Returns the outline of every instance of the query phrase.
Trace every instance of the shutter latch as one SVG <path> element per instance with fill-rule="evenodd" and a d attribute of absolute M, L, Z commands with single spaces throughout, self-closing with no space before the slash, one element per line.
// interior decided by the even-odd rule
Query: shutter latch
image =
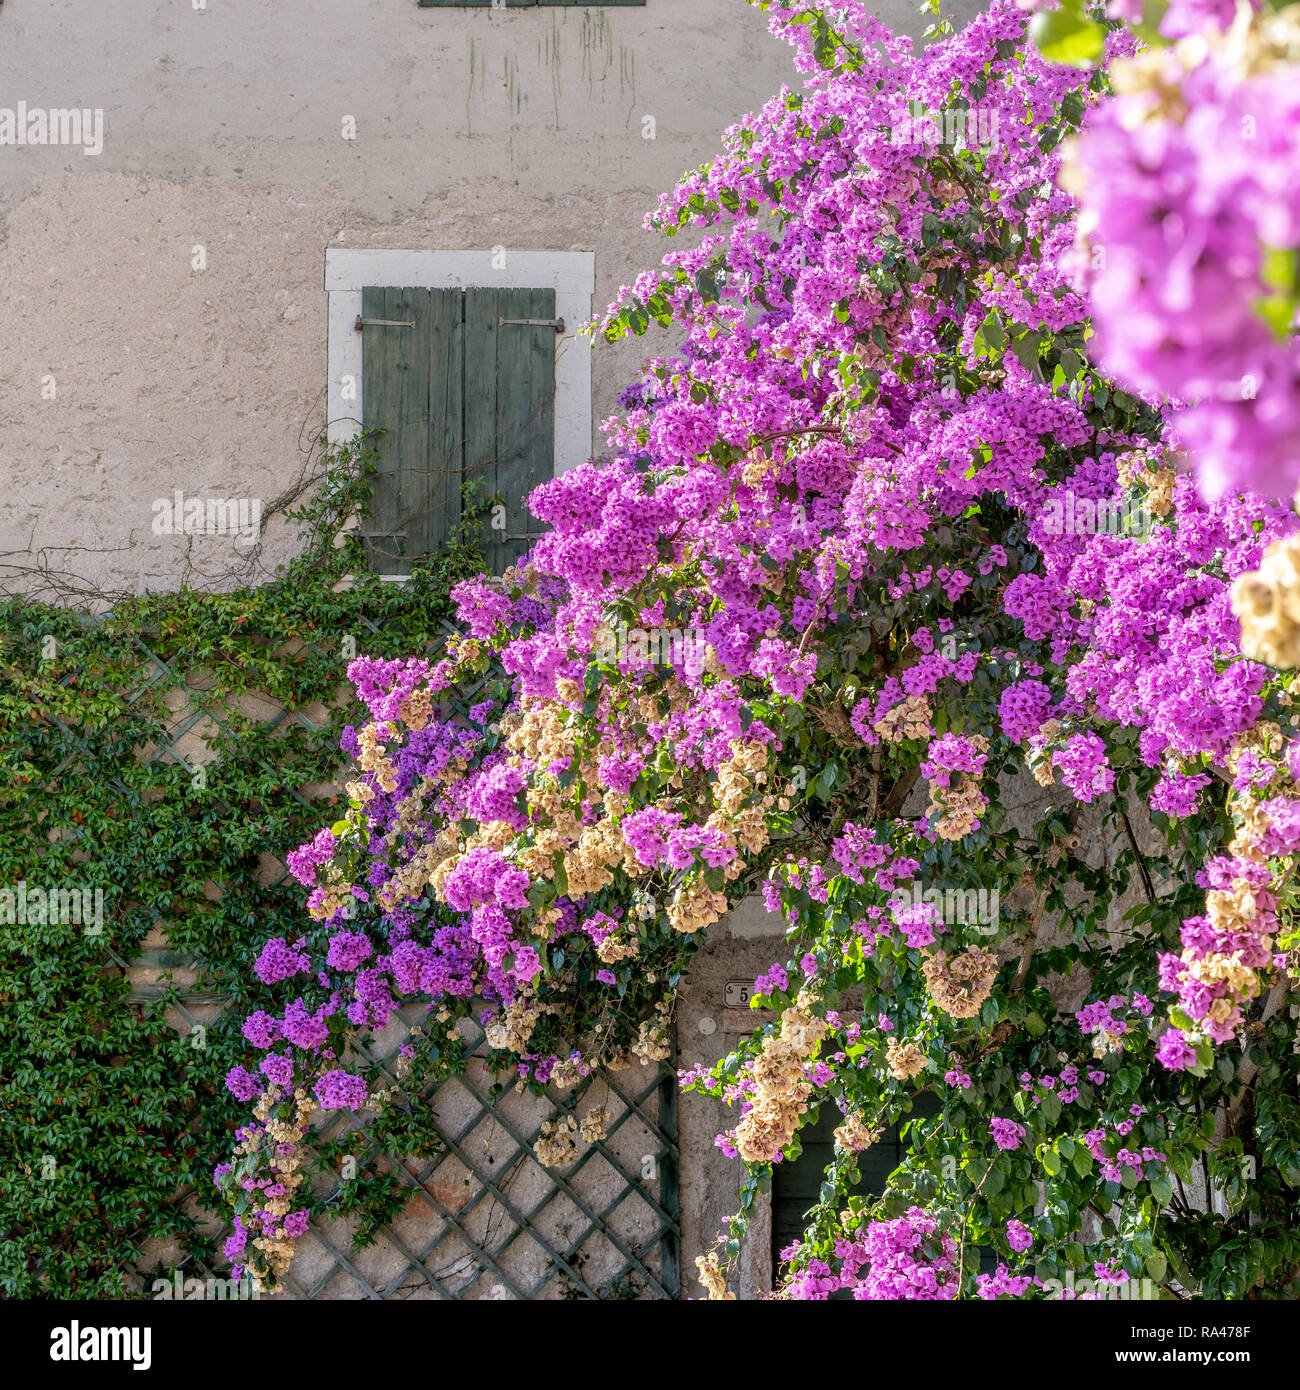
<path fill-rule="evenodd" d="M 499 321 L 499 326 L 508 325 L 541 326 L 554 328 L 558 334 L 564 334 L 566 330 L 564 318 L 544 319 L 512 319 L 501 317 Z"/>
<path fill-rule="evenodd" d="M 366 319 L 358 315 L 355 322 L 355 331 L 361 332 L 365 326 L 372 326 L 415 327 L 415 321 L 393 321 L 373 319 Z"/>

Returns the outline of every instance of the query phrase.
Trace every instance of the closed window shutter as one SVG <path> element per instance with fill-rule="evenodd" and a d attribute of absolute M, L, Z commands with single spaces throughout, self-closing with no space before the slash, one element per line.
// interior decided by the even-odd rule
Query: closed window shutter
<path fill-rule="evenodd" d="M 802 1151 L 794 1161 L 786 1159 L 774 1165 L 772 1184 L 772 1233 L 774 1269 L 781 1250 L 803 1237 L 807 1212 L 818 1203 L 825 1172 L 834 1157 L 834 1131 L 843 1118 L 835 1105 L 828 1101 L 822 1108 L 816 1124 L 799 1130 Z M 857 1182 L 851 1190 L 856 1195 L 877 1195 L 883 1191 L 889 1175 L 900 1163 L 900 1151 L 896 1127 L 891 1127 L 859 1157 Z"/>
<path fill-rule="evenodd" d="M 542 532 L 525 508 L 526 499 L 536 486 L 554 476 L 555 327 L 555 291 L 550 289 L 466 290 L 466 461 L 469 478 L 483 477 L 479 495 L 498 495 L 504 507 L 497 526 L 487 525 L 487 563 L 491 573 L 499 574 L 521 557 Z M 494 398 L 488 386 L 495 382 Z"/>
<path fill-rule="evenodd" d="M 540 532 L 523 505 L 532 488 L 554 475 L 555 295 L 552 289 L 401 289 L 374 287 L 363 289 L 363 428 L 383 431 L 375 443 L 378 473 L 367 534 L 372 566 L 382 573 L 409 574 L 413 561 L 446 546 L 461 518 L 462 484 L 468 483 L 477 498 L 500 497 L 503 508 L 483 518 L 481 538 L 489 571 L 498 574 L 522 555 Z"/>
<path fill-rule="evenodd" d="M 837 1107 L 829 1099 L 822 1107 L 816 1124 L 798 1131 L 803 1150 L 795 1161 L 784 1160 L 774 1165 L 771 1191 L 773 1272 L 779 1269 L 780 1251 L 803 1237 L 807 1213 L 818 1203 L 825 1171 L 834 1157 L 834 1129 L 844 1121 Z M 906 1156 L 907 1146 L 900 1141 L 897 1125 L 886 1128 L 881 1137 L 859 1156 L 857 1181 L 850 1189 L 850 1195 L 879 1196 L 884 1190 L 890 1176 Z M 923 1091 L 916 1097 L 910 1118 L 928 1117 L 938 1113 L 941 1108 L 933 1096 Z M 980 1272 L 991 1273 L 997 1262 L 993 1251 L 980 1248 Z M 836 1302 L 852 1298 L 848 1291 L 839 1291 L 831 1296 Z"/>

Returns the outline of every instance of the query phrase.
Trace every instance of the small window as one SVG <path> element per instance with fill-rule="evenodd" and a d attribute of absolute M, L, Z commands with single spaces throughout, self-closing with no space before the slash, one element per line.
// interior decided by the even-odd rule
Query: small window
<path fill-rule="evenodd" d="M 498 575 L 522 556 L 540 533 L 524 507 L 530 491 L 555 473 L 555 360 L 559 323 L 554 289 L 369 287 L 361 292 L 363 428 L 384 431 L 375 441 L 378 473 L 366 535 L 373 568 L 386 575 L 409 574 L 414 562 L 445 547 L 462 521 L 463 505 L 500 499 L 470 533 L 481 534 L 488 571 Z"/>

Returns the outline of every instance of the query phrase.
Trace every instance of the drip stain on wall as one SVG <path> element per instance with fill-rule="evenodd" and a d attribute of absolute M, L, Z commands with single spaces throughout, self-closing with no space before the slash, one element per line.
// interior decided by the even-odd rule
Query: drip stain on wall
<path fill-rule="evenodd" d="M 614 37 L 608 14 L 604 9 L 584 9 L 582 13 L 581 32 L 581 45 L 582 49 L 581 70 L 588 82 L 589 91 L 593 91 L 597 81 L 603 82 L 608 72 L 614 66 Z"/>

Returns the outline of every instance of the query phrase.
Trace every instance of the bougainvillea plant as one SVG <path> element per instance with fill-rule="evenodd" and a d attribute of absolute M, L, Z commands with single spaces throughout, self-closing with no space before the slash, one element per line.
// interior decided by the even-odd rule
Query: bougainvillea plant
<path fill-rule="evenodd" d="M 226 1082 L 253 1112 L 217 1176 L 237 1215 L 227 1254 L 264 1283 L 285 1273 L 310 1203 L 297 1160 L 315 1106 L 370 1114 L 393 1099 L 364 1063 L 364 1038 L 414 998 L 429 1006 L 408 1053 L 439 1056 L 466 1015 L 482 1021 L 498 1074 L 534 1088 L 668 1056 L 675 989 L 692 952 L 727 909 L 757 890 L 788 921 L 787 945 L 754 999 L 777 1016 L 686 1086 L 733 1102 L 736 1122 L 717 1142 L 739 1162 L 740 1211 L 699 1271 L 710 1297 L 723 1298 L 755 1202 L 823 1109 L 837 1111 L 836 1149 L 803 1238 L 784 1253 L 779 1290 L 790 1298 L 1041 1298 L 1140 1281 L 1162 1296 L 1288 1296 L 1300 1253 L 1290 1216 L 1300 1184 L 1300 1121 L 1289 988 L 1300 820 L 1300 754 L 1282 649 L 1243 635 L 1233 606 L 1290 612 L 1263 559 L 1298 536 L 1285 443 L 1258 444 L 1282 416 L 1266 391 L 1243 414 L 1213 392 L 1248 360 L 1271 382 L 1286 373 L 1294 302 L 1277 284 L 1296 224 L 1267 201 L 1300 181 L 1261 162 L 1254 199 L 1223 189 L 1196 249 L 1153 245 L 1152 221 L 1197 222 L 1194 139 L 1165 128 L 1188 114 L 1167 71 L 1143 88 L 1142 15 L 1029 14 L 1007 0 L 917 53 L 854 0 L 834 8 L 764 4 L 805 80 L 726 132 L 723 152 L 667 195 L 649 221 L 677 242 L 660 267 L 623 289 L 598 330 L 609 340 L 661 331 L 671 343 L 624 395 L 601 457 L 538 488 L 529 507 L 549 529 L 521 568 L 458 588 L 460 631 L 437 661 L 358 660 L 349 671 L 371 719 L 344 740 L 357 765 L 346 816 L 295 853 L 290 868 L 310 891 L 302 935 L 267 942 L 255 970 L 284 1000 L 246 1020 L 250 1057 Z M 849 1191 L 862 1151 L 901 1122 L 904 1156 L 879 1197 Z M 1175 28 L 1216 22 L 1218 6 L 1187 3 Z M 562 1164 L 575 1148 L 552 1134 L 538 1157 Z M 955 895 L 999 905 L 996 913 L 951 911 Z M 1186 448 L 1205 450 L 1205 487 L 1187 467 Z M 1230 350 L 1248 329 L 1259 353 Z"/>

